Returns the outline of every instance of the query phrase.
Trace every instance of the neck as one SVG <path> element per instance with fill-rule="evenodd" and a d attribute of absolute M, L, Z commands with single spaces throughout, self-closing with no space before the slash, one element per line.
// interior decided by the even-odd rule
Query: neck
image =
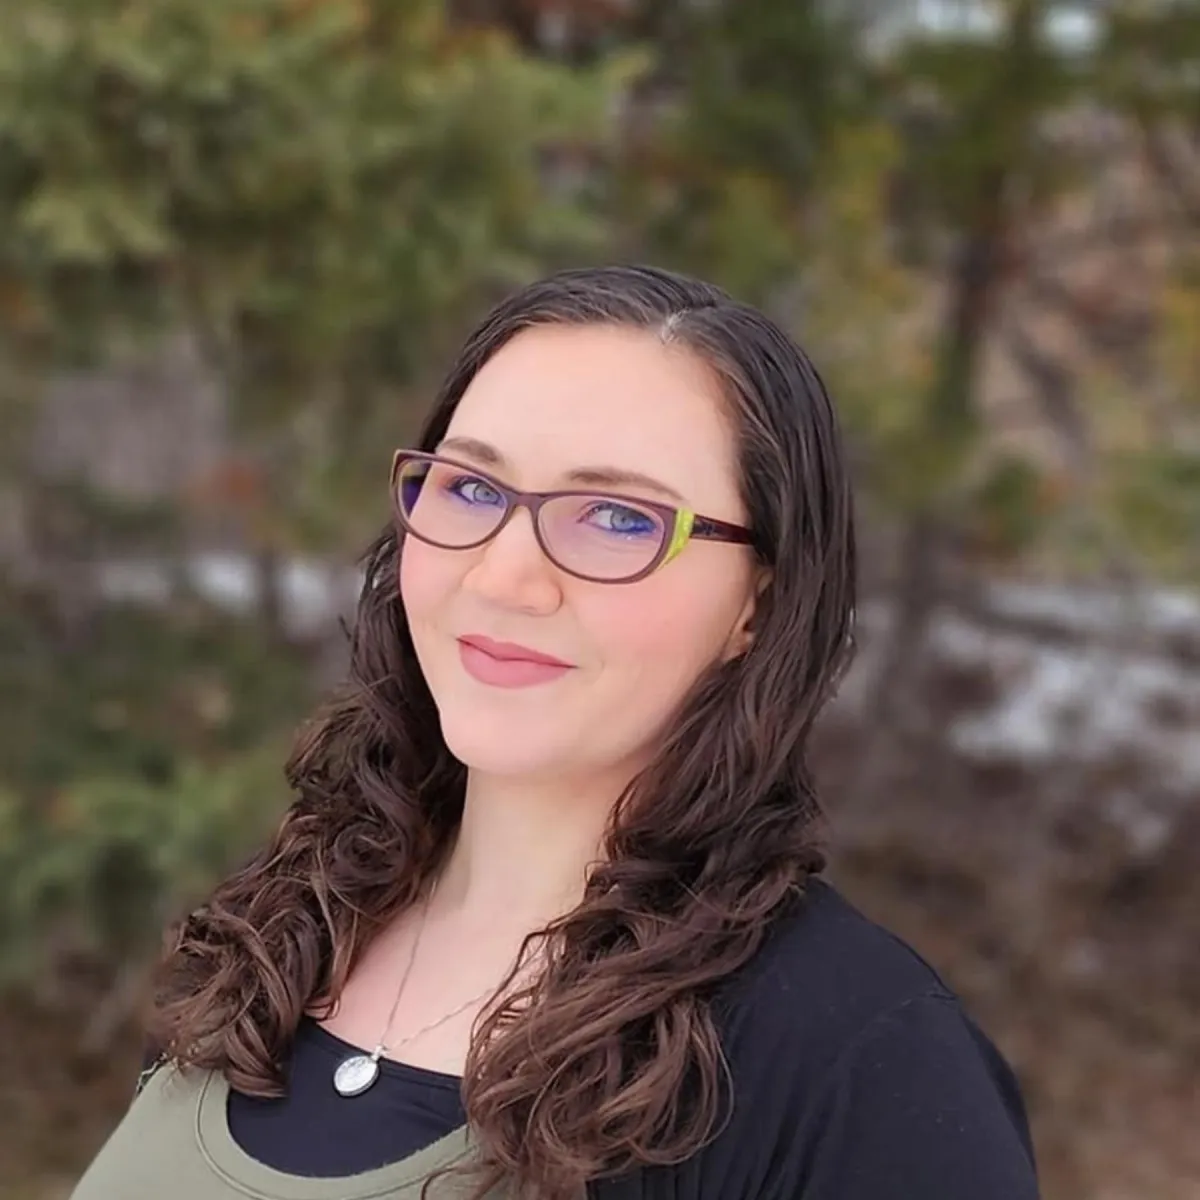
<path fill-rule="evenodd" d="M 620 788 L 570 786 L 560 780 L 543 784 L 471 773 L 468 777 L 463 813 L 457 839 L 438 885 L 437 906 L 444 911 L 453 909 L 469 921 L 519 923 L 526 927 L 537 927 L 570 911 L 582 898 L 589 866 L 603 857 L 602 844 L 610 813 Z"/>

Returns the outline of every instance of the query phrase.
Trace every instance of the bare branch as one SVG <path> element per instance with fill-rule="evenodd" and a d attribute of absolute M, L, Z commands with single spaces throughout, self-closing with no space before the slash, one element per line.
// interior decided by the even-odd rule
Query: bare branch
<path fill-rule="evenodd" d="M 1021 369 L 1032 386 L 1032 392 L 1043 414 L 1068 454 L 1072 468 L 1077 474 L 1086 470 L 1091 454 L 1090 432 L 1078 402 L 1076 373 L 1064 362 L 1039 345 L 1020 320 L 1011 318 L 1001 332 L 1001 340 L 1016 366 Z"/>

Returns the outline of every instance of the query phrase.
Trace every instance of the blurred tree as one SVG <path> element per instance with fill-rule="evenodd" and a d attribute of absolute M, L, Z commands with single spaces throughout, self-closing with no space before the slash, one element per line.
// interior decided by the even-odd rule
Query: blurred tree
<path fill-rule="evenodd" d="M 831 154 L 842 128 L 866 112 L 871 81 L 863 41 L 869 24 L 851 6 L 822 0 L 748 0 L 699 6 L 671 0 L 648 0 L 633 7 L 632 35 L 649 39 L 656 52 L 655 70 L 642 82 L 627 129 L 630 140 L 622 200 L 623 231 L 630 254 L 645 254 L 720 280 L 751 302 L 767 303 L 805 271 L 806 222 L 823 194 Z"/>
<path fill-rule="evenodd" d="M 1163 195 L 1163 215 L 1178 220 L 1183 229 L 1166 243 L 1172 259 L 1161 304 L 1156 364 L 1167 388 L 1159 387 L 1157 438 L 1146 438 L 1138 448 L 1120 448 L 1110 465 L 1121 537 L 1146 553 L 1139 555 L 1150 567 L 1195 580 L 1200 578 L 1200 355 L 1197 333 L 1200 328 L 1200 6 L 1181 0 L 1119 5 L 1105 31 L 1098 88 L 1102 100 L 1128 115 L 1136 125 L 1144 158 Z"/>
<path fill-rule="evenodd" d="M 0 899 L 0 971 L 34 970 L 30 947 L 91 922 L 90 949 L 108 959 L 143 948 L 178 895 L 168 884 L 186 859 L 193 879 L 222 871 L 284 798 L 271 787 L 236 791 L 245 812 L 220 815 L 241 755 L 287 731 L 307 698 L 312 664 L 283 646 L 277 570 L 285 554 L 358 545 L 385 512 L 386 451 L 406 423 L 403 408 L 479 303 L 556 263 L 599 254 L 608 227 L 572 168 L 577 159 L 599 164 L 611 150 L 613 99 L 638 61 L 619 58 L 574 71 L 525 55 L 497 30 L 455 28 L 433 0 L 38 0 L 0 13 L 0 392 L 13 411 L 36 403 L 35 384 L 52 366 L 154 352 L 165 334 L 186 333 L 221 383 L 237 435 L 229 463 L 182 493 L 191 503 L 237 509 L 259 569 L 269 641 L 188 604 L 160 614 L 126 612 L 99 601 L 70 628 L 40 600 L 0 594 L 7 700 L 20 711 L 4 741 L 6 849 L 27 865 Z M 75 488 L 75 552 L 91 554 L 101 527 L 138 516 Z M 45 498 L 22 453 L 7 455 L 8 484 Z M 163 538 L 166 554 L 190 552 L 174 527 Z"/>
<path fill-rule="evenodd" d="M 248 460 L 259 477 L 250 536 L 268 565 L 287 549 L 364 536 L 357 503 L 367 486 L 377 501 L 382 444 L 393 440 L 401 391 L 426 379 L 431 356 L 488 292 L 509 287 L 554 261 L 596 253 L 605 229 L 569 177 L 548 170 L 558 153 L 606 153 L 614 91 L 630 67 L 621 61 L 574 73 L 524 56 L 495 31 L 454 29 L 433 0 L 206 0 L 38 0 L 0 14 L 0 293 L 9 319 L 1 336 L 9 362 L 100 353 L 180 327 L 196 339 L 227 393 Z"/>
<path fill-rule="evenodd" d="M 866 505 L 904 530 L 896 547 L 898 620 L 877 688 L 874 727 L 893 728 L 952 549 L 1011 562 L 1034 547 L 1071 499 L 1040 461 L 994 448 L 984 413 L 984 356 L 1002 346 L 1055 435 L 1070 439 L 1081 454 L 1089 447 L 1087 417 L 1076 402 L 1074 371 L 1047 354 L 1013 315 L 1010 298 L 1031 272 L 1045 272 L 1038 238 L 1063 209 L 1094 189 L 1093 161 L 1068 147 L 1056 129 L 1084 127 L 1101 105 L 1118 120 L 1136 101 L 1103 79 L 1140 80 L 1155 96 L 1157 119 L 1177 123 L 1188 111 L 1194 4 L 1105 5 L 1089 10 L 1086 37 L 1062 33 L 1078 6 L 1063 0 L 998 0 L 961 6 L 958 20 L 923 20 L 918 5 L 879 6 L 774 0 L 692 6 L 661 0 L 635 7 L 660 56 L 634 130 L 625 197 L 635 249 L 708 273 L 780 313 L 816 350 L 842 403 L 854 439 Z M 1070 249 L 1060 243 L 1054 274 L 1058 306 L 1097 353 L 1115 336 L 1115 320 L 1059 278 L 1072 265 Z M 1190 471 L 1144 472 L 1161 489 L 1189 486 Z M 1170 502 L 1182 518 L 1156 526 L 1178 542 L 1189 508 Z M 1153 47 L 1160 38 L 1175 43 L 1160 79 Z M 1113 501 L 1145 510 L 1125 489 Z M 1093 506 L 1098 496 L 1080 493 L 1075 500 Z"/>

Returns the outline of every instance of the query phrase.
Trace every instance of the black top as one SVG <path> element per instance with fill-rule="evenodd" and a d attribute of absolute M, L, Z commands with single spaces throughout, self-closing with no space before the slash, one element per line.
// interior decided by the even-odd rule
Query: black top
<path fill-rule="evenodd" d="M 869 921 L 824 881 L 814 880 L 796 911 L 783 918 L 761 952 L 731 983 L 717 1011 L 733 1082 L 733 1117 L 715 1141 L 679 1167 L 647 1169 L 591 1187 L 593 1200 L 1002 1200 L 1036 1200 L 1038 1193 L 1028 1127 L 1016 1081 L 1003 1059 L 931 967 L 895 936 Z M 332 1090 L 332 1069 L 353 1048 L 307 1021 L 297 1037 L 286 1098 L 264 1101 L 230 1093 L 231 1132 L 248 1154 L 292 1174 L 343 1175 L 399 1160 L 465 1122 L 455 1077 L 389 1062 L 372 1090 L 354 1099 L 341 1098 Z"/>
<path fill-rule="evenodd" d="M 380 1077 L 368 1091 L 351 1099 L 335 1093 L 331 1082 L 340 1061 L 363 1050 L 333 1036 L 307 1017 L 299 1028 L 292 1051 L 286 1096 L 273 1099 L 259 1099 L 230 1090 L 227 1115 L 232 1136 L 246 1152 L 266 1165 L 291 1174 L 310 1176 L 345 1176 L 397 1162 L 466 1123 L 458 1077 L 382 1059 Z"/>

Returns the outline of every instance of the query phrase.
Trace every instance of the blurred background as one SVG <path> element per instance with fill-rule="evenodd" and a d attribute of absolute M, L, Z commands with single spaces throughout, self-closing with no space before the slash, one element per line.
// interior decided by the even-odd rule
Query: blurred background
<path fill-rule="evenodd" d="M 0 1194 L 8 1200 L 61 1198 L 127 1105 L 137 1069 L 136 1009 L 161 929 L 269 830 L 288 801 L 280 767 L 296 724 L 342 672 L 358 555 L 386 519 L 389 450 L 407 440 L 466 328 L 499 296 L 556 266 L 644 259 L 710 277 L 777 316 L 813 353 L 845 414 L 860 495 L 864 572 L 860 657 L 820 735 L 820 773 L 839 842 L 832 875 L 859 905 L 912 940 L 965 996 L 1023 1078 L 1049 1200 L 1196 1200 L 1200 1195 L 1200 116 L 1200 2 L 1176 0 L 691 0 L 9 0 L 0 9 Z"/>

